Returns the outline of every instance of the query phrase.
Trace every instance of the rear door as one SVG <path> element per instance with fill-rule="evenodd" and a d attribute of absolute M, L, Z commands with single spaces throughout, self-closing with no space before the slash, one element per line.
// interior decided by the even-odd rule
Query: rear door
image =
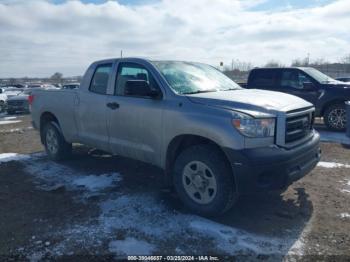
<path fill-rule="evenodd" d="M 127 80 L 144 80 L 148 82 L 149 86 L 153 89 L 161 90 L 152 73 L 142 64 L 134 62 L 120 62 L 118 65 L 114 95 L 108 97 L 108 102 L 109 106 L 108 113 L 108 124 L 110 149 L 113 153 L 118 154 L 154 164 L 160 163 L 160 150 L 161 144 L 163 107 L 164 103 L 162 98 L 155 99 L 147 96 L 141 97 L 126 95 L 125 90 Z"/>
<path fill-rule="evenodd" d="M 318 98 L 319 94 L 313 79 L 306 74 L 302 71 L 298 69 L 285 69 L 280 71 L 279 80 L 279 84 L 275 91 L 283 92 L 297 96 L 304 99 L 309 102 L 315 104 Z"/>
<path fill-rule="evenodd" d="M 77 111 L 78 116 L 77 120 L 79 128 L 79 136 L 81 141 L 86 144 L 95 147 L 99 149 L 108 150 L 109 146 L 108 142 L 107 121 L 107 109 L 106 105 L 107 101 L 107 92 L 109 81 L 110 81 L 113 64 L 111 63 L 97 65 L 88 88 L 80 91 L 79 96 L 78 110 Z"/>

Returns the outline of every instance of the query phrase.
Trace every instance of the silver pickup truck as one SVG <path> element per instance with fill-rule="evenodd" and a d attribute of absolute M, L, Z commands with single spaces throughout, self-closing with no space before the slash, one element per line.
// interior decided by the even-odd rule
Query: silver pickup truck
<path fill-rule="evenodd" d="M 135 58 L 101 60 L 92 64 L 86 72 L 79 89 L 69 90 L 45 90 L 35 91 L 29 98 L 34 127 L 40 130 L 41 140 L 50 158 L 58 160 L 68 157 L 72 149 L 72 143 L 80 143 L 115 154 L 146 162 L 162 168 L 168 185 L 173 185 L 182 201 L 193 211 L 206 216 L 218 215 L 230 209 L 240 195 L 272 190 L 283 190 L 294 181 L 304 176 L 312 170 L 320 159 L 319 134 L 313 129 L 314 107 L 309 103 L 295 96 L 282 93 L 261 90 L 243 89 L 213 67 L 200 63 L 169 61 L 151 61 Z"/>

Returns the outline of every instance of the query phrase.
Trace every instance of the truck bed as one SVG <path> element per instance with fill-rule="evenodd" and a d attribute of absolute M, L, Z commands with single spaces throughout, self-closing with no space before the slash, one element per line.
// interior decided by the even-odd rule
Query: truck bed
<path fill-rule="evenodd" d="M 78 92 L 74 90 L 50 89 L 44 90 L 35 90 L 32 95 L 34 96 L 33 101 L 31 105 L 31 109 L 33 121 L 35 127 L 40 128 L 40 116 L 44 113 L 52 113 L 57 118 L 59 123 L 60 123 L 63 134 L 67 141 L 72 141 L 76 138 L 78 133 L 77 128 L 75 116 L 75 105 L 79 100 Z"/>

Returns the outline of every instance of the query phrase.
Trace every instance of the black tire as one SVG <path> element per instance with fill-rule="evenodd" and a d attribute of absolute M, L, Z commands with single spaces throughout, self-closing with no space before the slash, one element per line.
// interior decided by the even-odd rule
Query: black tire
<path fill-rule="evenodd" d="M 42 133 L 43 140 L 46 152 L 49 157 L 53 160 L 57 161 L 61 160 L 66 159 L 71 155 L 72 149 L 72 144 L 66 142 L 61 132 L 57 123 L 53 122 L 47 122 L 43 128 Z M 52 137 L 48 137 L 52 135 Z"/>
<path fill-rule="evenodd" d="M 174 165 L 173 176 L 173 182 L 176 190 L 180 198 L 183 202 L 185 206 L 195 213 L 200 215 L 209 217 L 221 215 L 230 209 L 236 201 L 238 197 L 235 188 L 234 180 L 232 172 L 227 162 L 221 152 L 216 147 L 208 145 L 196 145 L 184 150 L 177 158 Z M 195 162 L 200 162 L 205 164 L 210 170 L 216 181 L 216 192 L 211 201 L 204 204 L 196 202 L 193 197 L 196 193 L 191 197 L 185 188 L 184 178 L 186 182 L 185 167 Z M 195 183 L 190 182 L 191 186 Z"/>
<path fill-rule="evenodd" d="M 346 127 L 346 113 L 345 104 L 343 103 L 338 103 L 330 106 L 325 110 L 324 115 L 324 121 L 327 128 L 333 131 L 345 131 Z"/>

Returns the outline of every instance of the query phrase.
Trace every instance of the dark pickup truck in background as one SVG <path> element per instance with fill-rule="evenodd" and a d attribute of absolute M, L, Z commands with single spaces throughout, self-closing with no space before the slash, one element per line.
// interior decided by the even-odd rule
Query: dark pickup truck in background
<path fill-rule="evenodd" d="M 250 72 L 246 86 L 242 86 L 251 89 L 261 89 L 282 92 L 294 95 L 302 98 L 314 104 L 316 109 L 316 117 L 324 117 L 324 122 L 329 129 L 336 131 L 344 131 L 346 126 L 346 116 L 345 103 L 343 102 L 350 100 L 350 83 L 347 83 L 335 80 L 328 76 L 313 68 L 304 67 L 292 68 L 255 68 Z"/>

